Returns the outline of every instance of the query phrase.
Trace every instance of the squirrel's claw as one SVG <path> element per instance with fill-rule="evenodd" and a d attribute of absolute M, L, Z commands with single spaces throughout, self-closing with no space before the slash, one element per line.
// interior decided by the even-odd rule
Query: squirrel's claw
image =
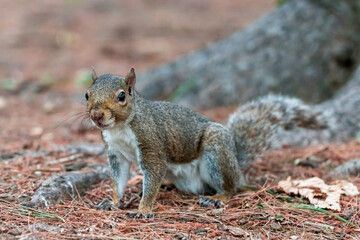
<path fill-rule="evenodd" d="M 96 209 L 99 210 L 104 210 L 108 211 L 117 210 L 117 207 L 115 207 L 111 200 L 107 198 L 104 198 L 102 202 L 98 204 Z"/>
<path fill-rule="evenodd" d="M 152 213 L 146 213 L 132 212 L 128 212 L 127 211 L 126 216 L 130 218 L 141 219 L 145 219 L 154 218 L 154 214 Z"/>
<path fill-rule="evenodd" d="M 223 202 L 220 200 L 211 198 L 211 197 L 204 196 L 200 196 L 199 199 L 198 204 L 202 207 L 209 207 L 213 205 L 214 206 L 216 207 L 214 208 L 219 208 L 223 206 Z"/>

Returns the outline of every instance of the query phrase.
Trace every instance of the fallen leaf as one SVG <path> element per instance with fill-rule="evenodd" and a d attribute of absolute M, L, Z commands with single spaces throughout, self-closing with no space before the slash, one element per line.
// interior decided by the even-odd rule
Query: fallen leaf
<path fill-rule="evenodd" d="M 310 203 L 317 207 L 325 209 L 330 209 L 340 211 L 340 196 L 342 195 L 355 196 L 359 194 L 357 187 L 353 184 L 345 180 L 337 181 L 332 185 L 327 185 L 322 179 L 315 177 L 304 180 L 291 180 L 291 177 L 288 177 L 288 179 L 284 181 L 280 181 L 278 185 L 283 190 L 287 193 L 298 194 L 309 199 Z"/>
<path fill-rule="evenodd" d="M 241 228 L 237 227 L 229 226 L 227 226 L 227 228 L 232 235 L 236 237 L 247 236 L 251 235 L 250 234 Z"/>

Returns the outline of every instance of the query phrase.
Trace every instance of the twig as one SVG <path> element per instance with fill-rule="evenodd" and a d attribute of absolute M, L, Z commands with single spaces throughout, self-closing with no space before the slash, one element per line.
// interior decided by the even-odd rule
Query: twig
<path fill-rule="evenodd" d="M 307 221 L 303 223 L 306 225 L 313 226 L 315 227 L 329 229 L 334 230 L 334 227 L 329 225 L 325 224 L 310 222 Z"/>
<path fill-rule="evenodd" d="M 140 196 L 138 195 L 134 195 L 136 196 L 133 196 L 128 200 L 124 206 L 125 209 L 127 209 L 134 200 L 140 198 Z"/>
<path fill-rule="evenodd" d="M 84 153 L 78 153 L 65 157 L 61 158 L 51 161 L 48 162 L 48 165 L 53 165 L 61 163 L 69 162 L 74 161 L 79 158 L 84 156 Z"/>

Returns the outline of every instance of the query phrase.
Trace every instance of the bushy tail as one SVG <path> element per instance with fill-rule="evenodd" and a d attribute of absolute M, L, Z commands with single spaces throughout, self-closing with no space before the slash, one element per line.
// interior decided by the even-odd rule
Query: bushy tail
<path fill-rule="evenodd" d="M 302 127 L 312 129 L 323 129 L 327 127 L 328 123 L 324 113 L 317 111 L 315 107 L 304 104 L 300 99 L 287 97 L 277 95 L 269 95 L 243 105 L 234 113 L 230 116 L 228 126 L 233 135 L 236 147 L 238 160 L 241 167 L 245 167 L 250 162 L 254 159 L 261 156 L 263 152 L 275 144 L 278 131 L 282 129 L 289 130 L 298 127 Z"/>

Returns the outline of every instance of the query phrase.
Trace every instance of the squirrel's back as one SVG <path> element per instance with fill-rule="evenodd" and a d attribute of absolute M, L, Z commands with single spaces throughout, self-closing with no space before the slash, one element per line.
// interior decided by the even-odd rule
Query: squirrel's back
<path fill-rule="evenodd" d="M 195 112 L 188 108 L 164 101 L 153 101 L 142 98 L 139 94 L 137 94 L 134 106 L 134 118 L 129 124 L 133 126 L 142 126 L 140 127 L 133 127 L 139 142 L 143 144 L 158 144 L 160 150 L 163 146 L 169 155 L 169 160 L 174 163 L 184 163 L 189 162 L 199 157 L 202 149 L 200 149 L 203 134 L 205 130 L 210 124 L 214 124 L 213 122 L 204 116 Z M 136 114 L 138 112 L 142 114 Z"/>

